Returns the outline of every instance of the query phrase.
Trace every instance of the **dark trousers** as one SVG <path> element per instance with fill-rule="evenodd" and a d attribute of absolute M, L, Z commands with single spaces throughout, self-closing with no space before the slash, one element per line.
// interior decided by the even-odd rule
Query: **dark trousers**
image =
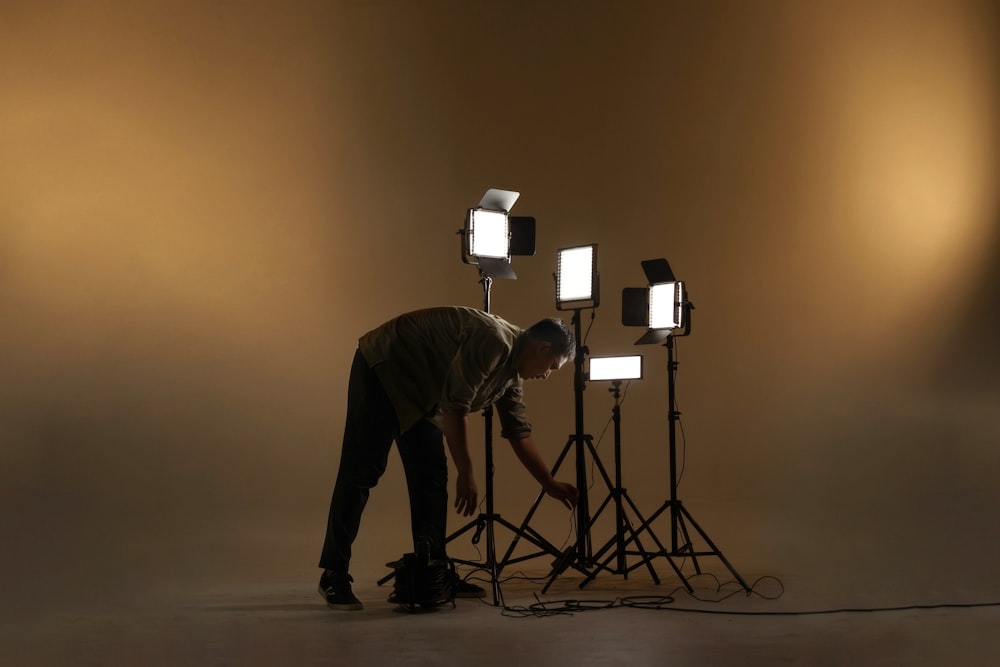
<path fill-rule="evenodd" d="M 447 464 L 442 433 L 427 420 L 422 420 L 400 435 L 398 419 L 381 383 L 358 351 L 352 365 L 348 390 L 348 406 L 340 464 L 331 502 L 325 540 L 319 566 L 340 573 L 348 573 L 352 545 L 358 533 L 362 514 L 370 492 L 385 471 L 392 442 L 396 442 L 404 470 L 408 490 L 414 550 L 428 548 L 433 558 L 445 556 L 445 537 L 447 517 Z"/>

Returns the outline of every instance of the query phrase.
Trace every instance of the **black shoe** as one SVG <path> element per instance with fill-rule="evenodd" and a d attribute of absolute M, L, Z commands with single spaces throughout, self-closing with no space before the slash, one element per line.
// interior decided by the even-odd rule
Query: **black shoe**
<path fill-rule="evenodd" d="M 454 593 L 456 598 L 486 598 L 486 593 L 485 589 L 477 585 L 459 578 L 456 572 L 454 584 Z"/>
<path fill-rule="evenodd" d="M 340 610 L 363 610 L 363 604 L 354 595 L 351 587 L 352 577 L 348 574 L 340 574 L 328 575 L 325 571 L 321 576 L 318 588 L 319 592 L 324 598 L 331 609 Z"/>

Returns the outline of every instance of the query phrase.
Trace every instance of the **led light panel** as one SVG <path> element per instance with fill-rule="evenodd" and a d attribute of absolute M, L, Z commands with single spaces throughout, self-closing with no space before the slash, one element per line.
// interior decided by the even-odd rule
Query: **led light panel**
<path fill-rule="evenodd" d="M 595 259 L 596 246 L 591 245 L 558 250 L 557 262 L 557 304 L 572 301 L 590 301 L 595 299 L 594 293 Z"/>
<path fill-rule="evenodd" d="M 649 286 L 649 329 L 671 329 L 683 327 L 682 317 L 683 283 L 679 282 L 666 282 Z"/>
<path fill-rule="evenodd" d="M 633 355 L 631 356 L 591 357 L 589 361 L 589 377 L 590 381 L 614 380 L 629 380 L 642 378 L 642 355 Z"/>
<path fill-rule="evenodd" d="M 508 216 L 505 212 L 480 209 L 472 209 L 470 213 L 469 228 L 469 254 L 475 257 L 484 257 L 505 259 L 508 255 L 509 243 Z"/>

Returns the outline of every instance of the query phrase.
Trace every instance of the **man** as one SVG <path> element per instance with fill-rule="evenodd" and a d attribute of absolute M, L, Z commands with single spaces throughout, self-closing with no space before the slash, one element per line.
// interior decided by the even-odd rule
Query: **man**
<path fill-rule="evenodd" d="M 546 318 L 525 331 L 488 312 L 464 307 L 437 307 L 404 314 L 361 336 L 350 374 L 347 415 L 339 470 L 330 507 L 326 536 L 319 566 L 324 569 L 318 589 L 332 609 L 355 610 L 364 607 L 352 592 L 349 570 L 351 550 L 369 494 L 385 470 L 392 441 L 396 442 L 403 465 L 408 489 L 414 546 L 423 545 L 433 558 L 444 558 L 448 500 L 445 440 L 457 472 L 454 507 L 459 514 L 471 517 L 477 510 L 478 494 L 468 442 L 468 415 L 495 404 L 503 437 L 508 439 L 518 459 L 548 494 L 572 509 L 577 502 L 578 490 L 571 484 L 554 479 L 535 446 L 522 397 L 523 379 L 544 379 L 575 356 L 575 338 L 562 321 Z"/>

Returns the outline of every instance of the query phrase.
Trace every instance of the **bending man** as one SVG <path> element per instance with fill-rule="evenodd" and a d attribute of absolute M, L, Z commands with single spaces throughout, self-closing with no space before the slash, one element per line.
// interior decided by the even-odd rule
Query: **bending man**
<path fill-rule="evenodd" d="M 522 397 L 522 382 L 526 379 L 544 379 L 574 358 L 576 341 L 566 325 L 558 319 L 543 319 L 526 331 L 488 312 L 464 307 L 438 307 L 411 312 L 388 321 L 360 338 L 350 374 L 347 415 L 339 470 L 333 494 L 320 566 L 324 570 L 318 588 L 332 609 L 355 610 L 364 607 L 352 592 L 349 570 L 352 547 L 370 491 L 384 472 L 393 440 L 397 443 L 408 487 L 414 548 L 423 544 L 433 558 L 445 558 L 448 493 L 445 442 L 457 471 L 454 506 L 459 515 L 472 516 L 477 509 L 478 494 L 468 442 L 468 415 L 493 404 L 500 419 L 501 435 L 508 440 L 521 463 L 550 495 L 572 509 L 578 500 L 576 487 L 554 479 L 535 446 Z M 458 595 L 483 596 L 482 588 L 466 583 Z"/>

